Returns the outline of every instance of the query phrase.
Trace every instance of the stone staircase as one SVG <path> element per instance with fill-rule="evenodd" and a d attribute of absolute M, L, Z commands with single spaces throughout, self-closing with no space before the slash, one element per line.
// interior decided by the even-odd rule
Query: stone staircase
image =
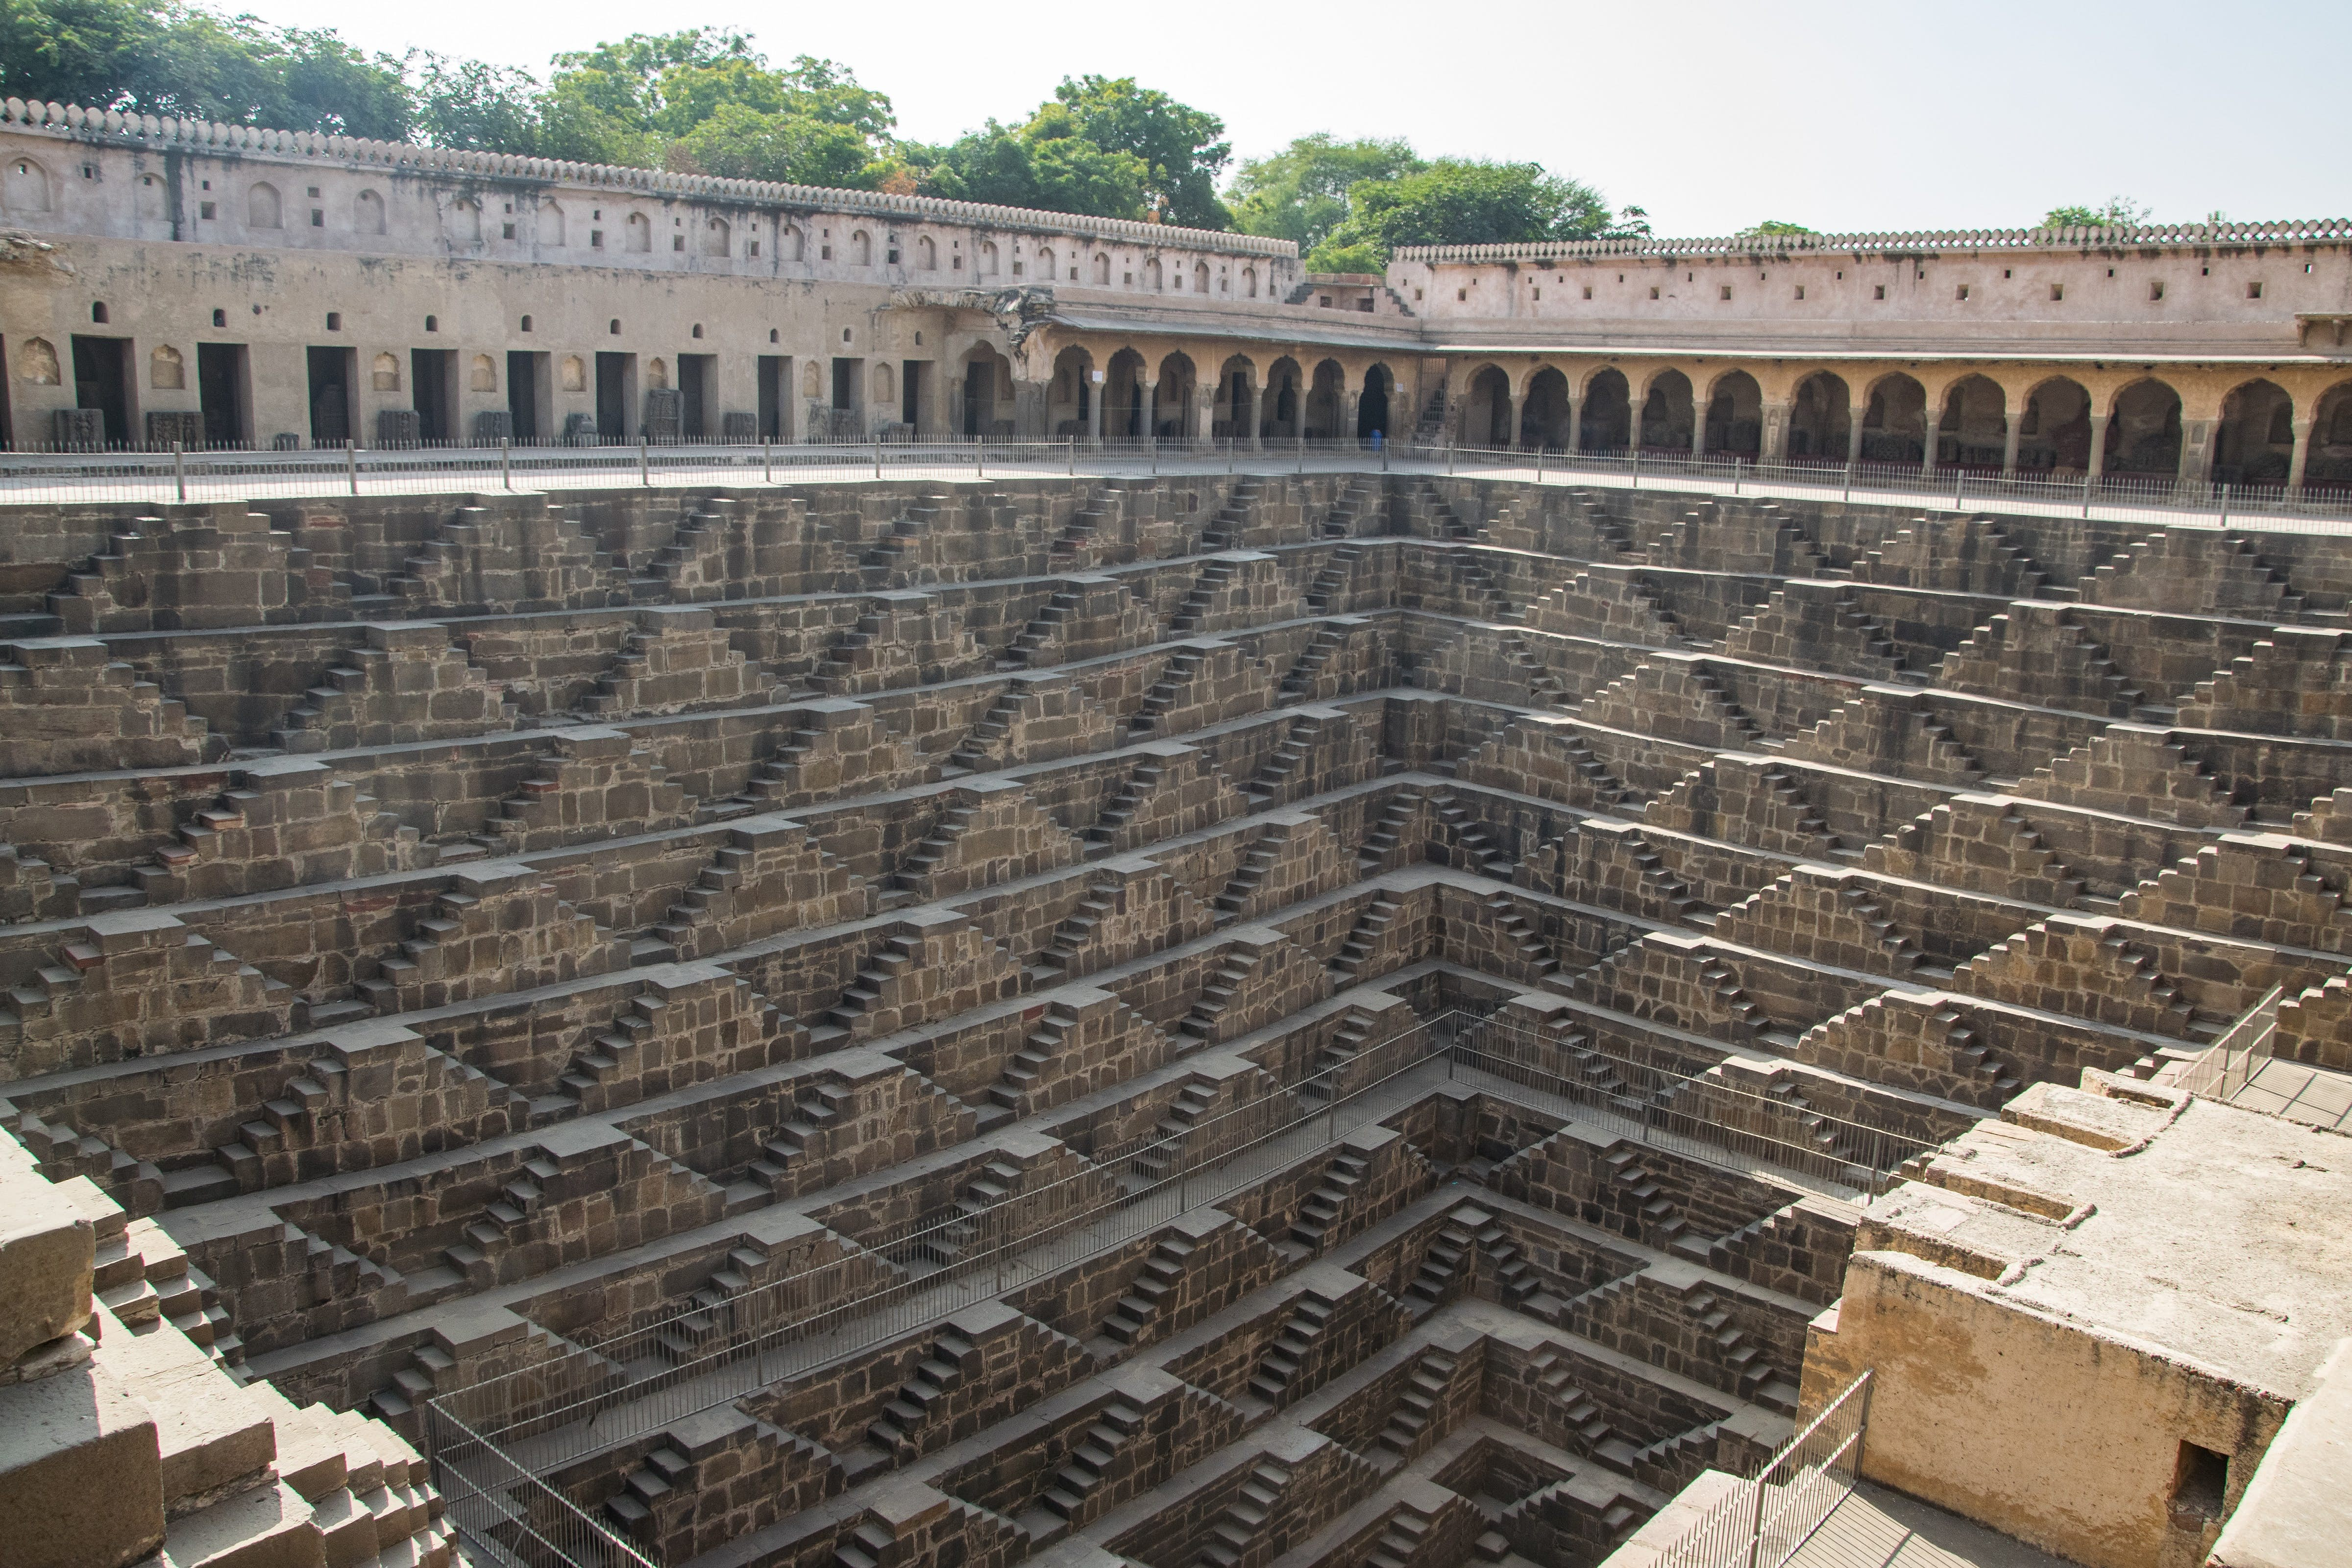
<path fill-rule="evenodd" d="M 1114 1399 L 1089 1426 L 1040 1499 L 1043 1506 L 1065 1521 L 1075 1522 L 1117 1458 L 1118 1452 L 1143 1429 L 1144 1415 Z"/>
<path fill-rule="evenodd" d="M 1165 1297 L 1180 1284 L 1188 1257 L 1195 1248 L 1190 1240 L 1178 1234 L 1160 1240 L 1101 1327 L 1105 1335 L 1129 1348 L 1139 1345 L 1158 1322 Z"/>
<path fill-rule="evenodd" d="M 974 1343 L 950 1330 L 935 1336 L 925 1357 L 867 1429 L 868 1438 L 885 1452 L 905 1461 L 919 1453 L 919 1432 L 931 1417 L 933 1405 L 981 1370 L 982 1355 Z"/>
<path fill-rule="evenodd" d="M 1457 1364 L 1456 1355 L 1444 1350 L 1433 1348 L 1419 1358 L 1381 1432 L 1373 1439 L 1373 1458 L 1391 1456 L 1401 1464 L 1417 1454 L 1444 1397 Z M 1379 1561 L 1378 1549 L 1367 1563 Z"/>
<path fill-rule="evenodd" d="M 1311 1255 L 1320 1251 L 1330 1230 L 1337 1225 L 1355 1189 L 1370 1173 L 1370 1163 L 1361 1156 L 1344 1148 L 1327 1163 L 1320 1184 L 1307 1195 L 1286 1236 L 1291 1248 Z"/>

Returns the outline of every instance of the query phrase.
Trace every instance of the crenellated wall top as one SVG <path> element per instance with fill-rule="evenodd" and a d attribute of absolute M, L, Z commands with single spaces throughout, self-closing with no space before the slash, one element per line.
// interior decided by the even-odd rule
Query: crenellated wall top
<path fill-rule="evenodd" d="M 1792 257 L 1811 254 L 1910 254 L 1941 250 L 2070 251 L 2160 247 L 2205 247 L 2352 242 L 2352 218 L 2016 229 L 1978 229 L 1827 235 L 1751 235 L 1688 238 L 1631 238 L 1486 245 L 1403 247 L 1394 251 L 1395 261 L 1430 263 L 1538 261 L 1608 258 Z"/>
<path fill-rule="evenodd" d="M 1130 244 L 1295 258 L 1298 248 L 1291 241 L 1217 231 L 910 195 L 690 174 L 183 119 L 96 110 L 10 98 L 0 103 L 0 129 L 202 154 L 320 161 L 421 176 L 551 182 L 679 198 L 873 214 L 911 221 L 949 222 L 981 227 L 1112 238 Z"/>

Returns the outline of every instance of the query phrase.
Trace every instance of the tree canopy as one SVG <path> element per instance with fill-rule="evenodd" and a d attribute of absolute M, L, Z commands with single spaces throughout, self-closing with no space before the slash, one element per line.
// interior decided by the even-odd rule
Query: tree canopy
<path fill-rule="evenodd" d="M 2046 214 L 2040 226 L 2047 228 L 2072 227 L 2128 226 L 2147 223 L 2153 216 L 2152 209 L 2129 198 L 2112 195 L 2103 206 L 2074 205 L 2056 207 Z"/>
<path fill-rule="evenodd" d="M 223 16 L 187 0 L 0 0 L 0 93 L 101 108 L 729 177 L 921 194 L 1014 206 L 1257 234 L 1296 241 L 1318 270 L 1378 271 L 1397 245 L 1524 241 L 1648 232 L 1641 208 L 1627 206 L 1615 221 L 1592 188 L 1528 163 L 1421 158 L 1404 140 L 1309 135 L 1243 165 L 1221 195 L 1232 153 L 1222 119 L 1129 77 L 1068 76 L 1023 120 L 985 124 L 940 146 L 898 138 L 895 105 L 842 64 L 804 55 L 775 67 L 743 32 L 696 27 L 635 35 L 555 56 L 546 75 L 419 49 L 399 58 L 356 49 L 330 29 L 273 28 L 248 16 Z"/>

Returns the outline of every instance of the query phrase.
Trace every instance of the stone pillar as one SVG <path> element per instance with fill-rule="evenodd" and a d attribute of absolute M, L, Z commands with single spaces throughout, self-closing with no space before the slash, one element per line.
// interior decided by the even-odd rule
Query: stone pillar
<path fill-rule="evenodd" d="M 2308 419 L 2292 421 L 2293 443 L 2286 488 L 2290 493 L 2299 493 L 2304 486 L 2310 438 L 2315 421 Z"/>
<path fill-rule="evenodd" d="M 1214 421 L 1214 408 L 1217 384 L 1215 381 L 1202 382 L 1196 378 L 1192 419 L 1192 443 L 1196 446 L 1206 446 L 1211 442 Z"/>
<path fill-rule="evenodd" d="M 2176 483 L 2179 487 L 2202 484 L 2210 478 L 2211 449 L 2218 421 L 2202 419 L 2191 421 L 2185 418 L 2182 422 Z"/>
<path fill-rule="evenodd" d="M 1353 438 L 1358 430 L 1360 415 L 1361 391 L 1347 391 L 1343 395 L 1342 423 L 1339 435 L 1341 438 Z"/>
<path fill-rule="evenodd" d="M 1924 414 L 1925 441 L 1922 462 L 1923 473 L 1932 473 L 1937 467 L 1940 431 L 1940 410 L 1930 409 Z"/>
<path fill-rule="evenodd" d="M 1788 401 L 1767 401 L 1761 405 L 1762 430 L 1759 454 L 1760 462 L 1780 463 L 1786 461 L 1791 405 Z"/>
<path fill-rule="evenodd" d="M 1571 455 L 1581 451 L 1581 420 L 1584 401 L 1571 395 L 1568 401 L 1568 409 L 1565 430 L 1566 449 Z"/>
<path fill-rule="evenodd" d="M 1247 448 L 1254 453 L 1262 451 L 1262 426 L 1263 388 L 1254 379 L 1249 385 L 1246 405 L 1247 411 Z"/>
<path fill-rule="evenodd" d="M 1867 406 L 1858 407 L 1854 406 L 1850 396 L 1849 403 L 1849 436 L 1847 461 L 1850 466 L 1859 464 L 1864 433 L 1864 420 Z"/>
<path fill-rule="evenodd" d="M 1157 381 L 1143 381 L 1139 383 L 1141 391 L 1139 437 L 1147 441 L 1153 439 L 1156 426 L 1156 407 L 1158 384 Z"/>
<path fill-rule="evenodd" d="M 2022 410 L 2009 412 L 2005 418 L 2004 447 L 2002 464 L 2002 475 L 2004 479 L 2013 477 L 2016 471 L 2021 434 Z"/>
<path fill-rule="evenodd" d="M 1090 378 L 1086 384 L 1087 395 L 1087 439 L 1090 445 L 1098 447 L 1102 440 L 1104 422 L 1103 408 L 1106 382 L 1093 378 L 1101 374 L 1091 370 L 1086 373 Z"/>
<path fill-rule="evenodd" d="M 1507 386 L 1502 395 L 1504 435 L 1500 448 L 1507 450 L 1516 450 L 1519 443 L 1519 416 L 1521 401 L 1513 397 Z"/>
<path fill-rule="evenodd" d="M 1706 451 L 1706 436 L 1707 416 L 1711 408 L 1712 398 L 1702 404 L 1695 386 L 1692 403 L 1694 420 L 1691 445 L 1691 452 L 1694 458 L 1703 458 Z"/>
<path fill-rule="evenodd" d="M 1050 383 L 1029 381 L 1016 377 L 1013 383 L 1013 414 L 1016 439 L 1030 441 L 1050 438 Z"/>
<path fill-rule="evenodd" d="M 2105 439 L 2109 418 L 2107 415 L 2095 413 L 2089 416 L 2090 432 L 2090 445 L 2087 464 L 2087 475 L 2094 479 L 2099 478 L 2104 472 Z"/>

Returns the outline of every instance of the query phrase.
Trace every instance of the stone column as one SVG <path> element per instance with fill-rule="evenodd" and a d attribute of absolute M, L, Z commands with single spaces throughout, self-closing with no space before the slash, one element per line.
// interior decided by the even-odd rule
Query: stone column
<path fill-rule="evenodd" d="M 1788 401 L 1767 401 L 1761 405 L 1762 430 L 1759 454 L 1760 462 L 1780 463 L 1786 461 L 1791 405 Z"/>
<path fill-rule="evenodd" d="M 1695 386 L 1692 402 L 1694 419 L 1691 446 L 1693 458 L 1701 458 L 1706 455 L 1707 417 L 1712 403 L 1711 397 L 1702 405 Z"/>
<path fill-rule="evenodd" d="M 1850 466 L 1859 464 L 1864 433 L 1864 420 L 1867 406 L 1856 407 L 1849 397 L 1849 435 L 1847 461 Z"/>
<path fill-rule="evenodd" d="M 1565 429 L 1566 450 L 1572 455 L 1581 450 L 1581 421 L 1584 401 L 1571 395 L 1568 401 L 1568 410 Z"/>
<path fill-rule="evenodd" d="M 1342 423 L 1339 435 L 1341 438 L 1353 438 L 1358 429 L 1360 414 L 1361 391 L 1347 391 L 1343 395 Z"/>
<path fill-rule="evenodd" d="M 1143 381 L 1139 383 L 1141 391 L 1139 437 L 1147 441 L 1153 440 L 1156 426 L 1156 407 L 1158 383 L 1154 381 Z"/>
<path fill-rule="evenodd" d="M 1093 379 L 1098 373 L 1090 370 L 1085 373 L 1090 379 L 1086 384 L 1087 397 L 1087 440 L 1090 445 L 1098 447 L 1102 440 L 1104 422 L 1103 408 L 1106 382 Z"/>
<path fill-rule="evenodd" d="M 2089 416 L 2090 432 L 2090 445 L 2087 464 L 2087 475 L 2094 479 L 2099 479 L 2104 470 L 2105 439 L 2109 418 L 2107 415 L 2095 413 Z"/>
<path fill-rule="evenodd" d="M 1214 419 L 1214 408 L 1217 383 L 1213 381 L 1202 382 L 1195 378 L 1192 422 L 1192 445 L 1202 447 L 1211 443 Z"/>
<path fill-rule="evenodd" d="M 2005 479 L 2013 477 L 2016 471 L 2021 434 L 2022 409 L 2010 412 L 2005 417 L 2004 448 L 2002 463 L 2002 475 Z"/>
<path fill-rule="evenodd" d="M 1932 473 L 1937 465 L 1940 431 L 1940 410 L 1931 408 L 1924 413 L 1925 444 L 1922 461 L 1923 473 Z"/>
<path fill-rule="evenodd" d="M 2292 421 L 2293 443 L 2286 487 L 2289 493 L 2299 493 L 2304 486 L 2310 438 L 2315 422 L 2307 418 Z"/>
<path fill-rule="evenodd" d="M 2218 421 L 2201 419 L 2193 421 L 2183 419 L 2182 424 L 2177 471 L 2176 485 L 2182 488 L 2202 483 L 2210 478 L 2211 447 Z"/>
<path fill-rule="evenodd" d="M 1263 387 L 1254 380 L 1249 384 L 1246 405 L 1247 411 L 1247 448 L 1254 453 L 1262 451 L 1262 424 Z"/>

